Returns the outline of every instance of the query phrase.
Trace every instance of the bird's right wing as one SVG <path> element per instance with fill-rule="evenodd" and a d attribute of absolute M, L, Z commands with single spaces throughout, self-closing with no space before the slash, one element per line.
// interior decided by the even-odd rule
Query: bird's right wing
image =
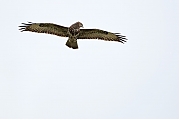
<path fill-rule="evenodd" d="M 29 22 L 27 23 L 23 23 L 22 22 L 23 26 L 18 26 L 21 28 L 18 30 L 21 30 L 21 32 L 26 31 L 28 31 L 40 33 L 44 33 L 51 34 L 63 37 L 68 37 L 67 30 L 68 32 L 68 28 L 63 26 L 58 25 L 51 23 L 35 23 Z"/>

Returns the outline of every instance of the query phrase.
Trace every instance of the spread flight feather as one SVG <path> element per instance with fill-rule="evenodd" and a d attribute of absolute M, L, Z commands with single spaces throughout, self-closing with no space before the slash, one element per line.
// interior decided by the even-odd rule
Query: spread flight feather
<path fill-rule="evenodd" d="M 71 27 L 66 27 L 59 25 L 58 25 L 51 23 L 35 23 L 29 22 L 27 23 L 23 23 L 22 22 L 23 26 L 19 26 L 21 31 L 21 32 L 26 31 L 28 31 L 40 33 L 44 33 L 51 34 L 63 37 L 68 37 L 68 41 L 66 43 L 67 46 L 71 48 L 76 49 L 78 48 L 77 39 L 99 39 L 107 41 L 114 41 L 123 43 L 127 41 L 126 37 L 119 34 L 121 33 L 113 33 L 98 29 L 81 29 L 79 28 L 84 26 L 83 25 L 81 22 L 77 22 L 70 26 Z"/>

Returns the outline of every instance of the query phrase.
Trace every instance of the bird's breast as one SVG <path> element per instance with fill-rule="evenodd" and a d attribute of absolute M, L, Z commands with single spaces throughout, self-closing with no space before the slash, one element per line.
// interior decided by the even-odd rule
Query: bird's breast
<path fill-rule="evenodd" d="M 75 36 L 79 34 L 80 30 L 80 29 L 69 28 L 68 30 L 69 34 L 72 34 L 70 35 Z"/>

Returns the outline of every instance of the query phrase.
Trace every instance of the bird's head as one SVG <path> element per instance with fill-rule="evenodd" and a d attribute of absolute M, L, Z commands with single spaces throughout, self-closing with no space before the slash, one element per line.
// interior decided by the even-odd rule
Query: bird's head
<path fill-rule="evenodd" d="M 77 22 L 79 26 L 79 28 L 82 27 L 83 29 L 83 24 L 81 22 Z"/>

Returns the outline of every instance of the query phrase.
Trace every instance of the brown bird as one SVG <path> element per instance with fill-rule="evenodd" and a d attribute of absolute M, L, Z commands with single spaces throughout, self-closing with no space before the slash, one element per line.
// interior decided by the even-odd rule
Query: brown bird
<path fill-rule="evenodd" d="M 21 31 L 21 32 L 26 31 L 28 31 L 40 33 L 44 33 L 51 34 L 63 37 L 68 37 L 68 39 L 66 43 L 66 46 L 73 49 L 78 49 L 77 39 L 99 39 L 107 41 L 114 41 L 123 43 L 127 41 L 126 37 L 119 34 L 121 33 L 113 33 L 98 29 L 79 29 L 84 26 L 83 25 L 81 22 L 77 22 L 73 24 L 69 27 L 66 27 L 58 25 L 51 23 L 35 23 L 29 22 L 27 23 L 23 23 L 22 22 L 23 26 L 19 26 Z"/>

